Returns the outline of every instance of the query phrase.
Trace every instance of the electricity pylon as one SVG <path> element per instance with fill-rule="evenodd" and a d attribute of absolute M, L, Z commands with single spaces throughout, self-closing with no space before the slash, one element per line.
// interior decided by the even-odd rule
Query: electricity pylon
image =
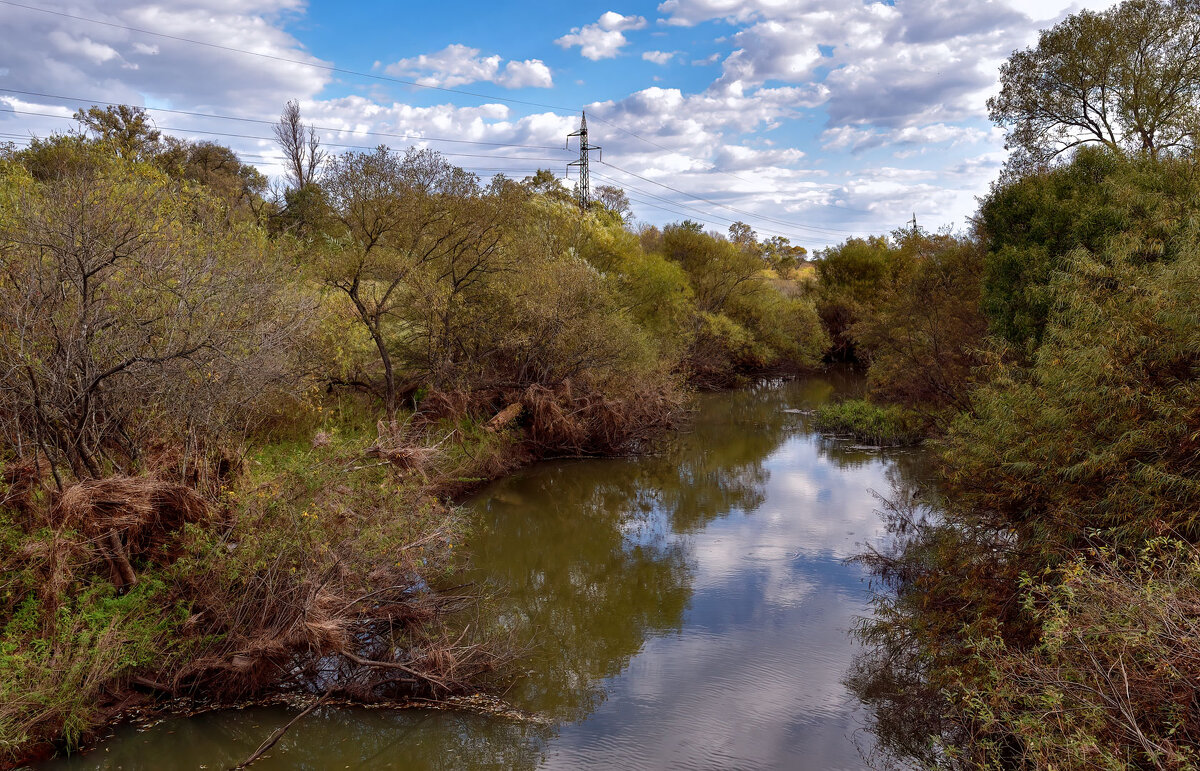
<path fill-rule="evenodd" d="M 579 160 L 568 164 L 568 176 L 570 167 L 575 166 L 579 168 L 579 175 L 577 189 L 577 200 L 581 210 L 585 211 L 589 208 L 591 199 L 590 188 L 589 161 L 589 151 L 594 150 L 601 152 L 601 147 L 589 144 L 585 112 L 583 111 L 579 130 L 568 135 L 566 146 L 569 150 L 569 140 L 573 137 L 579 137 L 580 153 Z"/>

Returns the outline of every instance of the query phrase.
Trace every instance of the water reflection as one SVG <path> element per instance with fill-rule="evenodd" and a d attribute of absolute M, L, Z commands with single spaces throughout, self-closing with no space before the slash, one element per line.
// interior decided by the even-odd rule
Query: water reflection
<path fill-rule="evenodd" d="M 479 518 L 472 571 L 505 598 L 482 623 L 501 627 L 534 645 L 527 676 L 519 679 L 507 698 L 555 720 L 548 729 L 459 714 L 328 709 L 315 712 L 283 740 L 261 768 L 688 768 L 859 768 L 863 763 L 854 744 L 865 718 L 841 682 L 855 652 L 847 634 L 855 616 L 868 612 L 863 571 L 842 561 L 881 533 L 871 490 L 888 490 L 894 480 L 913 486 L 921 475 L 919 454 L 884 456 L 810 434 L 803 411 L 859 387 L 854 379 L 831 375 L 792 383 L 766 383 L 743 391 L 700 398 L 693 425 L 660 454 L 649 458 L 544 464 L 487 488 L 472 504 Z M 64 768 L 156 768 L 149 758 L 185 758 L 173 768 L 217 767 L 242 758 L 288 714 L 280 710 L 256 710 L 164 724 L 150 732 L 126 735 Z"/>

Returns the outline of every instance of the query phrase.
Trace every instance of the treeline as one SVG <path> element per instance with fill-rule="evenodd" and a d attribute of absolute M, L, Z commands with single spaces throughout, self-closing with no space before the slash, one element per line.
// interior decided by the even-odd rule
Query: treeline
<path fill-rule="evenodd" d="M 1200 169 L 1194 139 L 1179 138 L 1180 117 L 1163 129 L 1170 143 L 1134 122 L 1156 95 L 1126 89 L 1108 114 L 1128 117 L 1128 135 L 1116 121 L 1105 141 L 1034 131 L 1053 109 L 1065 114 L 1075 96 L 1052 92 L 1052 83 L 1093 83 L 1093 110 L 1129 76 L 1192 90 L 1188 116 L 1200 118 L 1194 61 L 1200 46 L 1200 19 L 1186 3 L 1130 1 L 1104 13 L 1078 13 L 1043 34 L 1039 47 L 1013 55 L 1001 98 L 1018 154 L 981 204 L 969 235 L 953 236 L 904 229 L 884 238 L 848 241 L 818 260 L 817 306 L 838 356 L 858 361 L 869 370 L 871 401 L 845 404 L 819 417 L 830 427 L 888 440 L 927 436 L 941 470 L 940 492 L 904 493 L 886 504 L 896 544 L 861 557 L 878 579 L 875 614 L 858 632 L 868 647 L 849 683 L 875 710 L 882 760 L 897 759 L 945 768 L 1193 768 L 1200 764 L 1200 310 Z M 1104 38 L 1107 54 L 1127 56 L 1126 68 L 1108 58 L 1070 80 L 1070 65 L 1090 56 L 1076 44 L 1087 36 Z"/>
<path fill-rule="evenodd" d="M 758 374 L 817 365 L 827 343 L 814 308 L 792 276 L 804 251 L 777 238 L 762 244 L 744 227 L 732 241 L 691 223 L 634 229 L 621 191 L 607 188 L 594 210 L 582 214 L 549 172 L 519 181 L 498 176 L 485 183 L 429 150 L 325 153 L 293 102 L 275 128 L 288 165 L 288 183 L 276 188 L 226 146 L 161 136 L 137 107 L 92 108 L 77 114 L 82 130 L 0 150 L 0 738 L 0 765 L 80 744 L 95 727 L 123 709 L 176 696 L 217 702 L 319 688 L 362 702 L 477 688 L 505 657 L 483 630 L 455 629 L 444 611 L 474 600 L 429 589 L 449 582 L 465 526 L 446 498 L 535 457 L 635 452 L 675 422 L 688 389 L 731 385 Z"/>

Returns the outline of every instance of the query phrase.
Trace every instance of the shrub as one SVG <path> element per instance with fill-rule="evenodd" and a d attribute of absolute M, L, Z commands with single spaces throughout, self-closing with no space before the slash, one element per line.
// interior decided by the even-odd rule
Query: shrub
<path fill-rule="evenodd" d="M 862 443 L 883 446 L 897 446 L 917 444 L 922 441 L 925 431 L 925 422 L 911 411 L 896 405 L 880 406 L 861 399 L 854 399 L 819 406 L 814 414 L 814 426 L 818 431 L 831 434 L 848 435 Z"/>

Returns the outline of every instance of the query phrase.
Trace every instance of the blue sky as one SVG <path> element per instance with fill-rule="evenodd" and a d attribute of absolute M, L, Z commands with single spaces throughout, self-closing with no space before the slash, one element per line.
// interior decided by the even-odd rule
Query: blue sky
<path fill-rule="evenodd" d="M 432 147 L 485 177 L 500 170 L 519 178 L 542 166 L 563 174 L 572 153 L 560 149 L 586 107 L 592 142 L 603 146 L 603 164 L 593 165 L 593 184 L 616 184 L 628 191 L 638 220 L 658 224 L 689 217 L 723 232 L 731 220 L 746 220 L 762 235 L 783 235 L 813 250 L 856 234 L 887 233 L 916 215 L 924 226 L 962 228 L 1004 160 L 1003 137 L 987 120 L 985 102 L 996 87 L 997 67 L 1012 50 L 1034 43 L 1038 30 L 1083 7 L 1104 8 L 1108 2 L 1055 0 L 671 0 L 596 4 L 460 2 L 454 4 L 264 0 L 249 11 L 241 0 L 186 0 L 150 4 L 133 0 L 29 1 L 0 5 L 0 142 L 68 129 L 70 112 L 91 99 L 228 116 L 218 119 L 154 111 L 153 118 L 170 133 L 228 143 L 271 175 L 279 171 L 268 126 L 227 117 L 272 120 L 292 97 L 334 152 L 385 143 Z M 451 90 L 410 87 L 388 77 Z M 213 46 L 257 52 L 255 57 Z"/>

